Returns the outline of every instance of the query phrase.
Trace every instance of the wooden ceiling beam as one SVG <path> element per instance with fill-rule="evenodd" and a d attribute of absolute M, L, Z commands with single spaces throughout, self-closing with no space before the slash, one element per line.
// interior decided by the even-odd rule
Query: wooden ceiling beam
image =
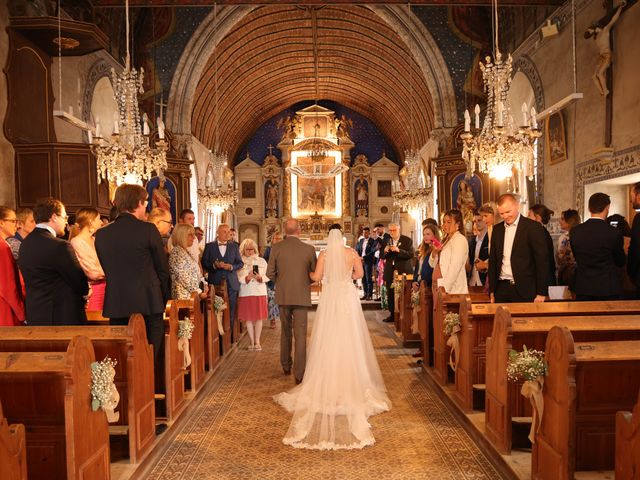
<path fill-rule="evenodd" d="M 323 1 L 313 0 L 217 0 L 217 5 L 245 5 L 256 6 L 279 5 L 313 6 L 336 5 L 407 5 L 407 0 L 362 0 L 358 1 L 336 0 L 327 0 Z M 212 7 L 212 0 L 129 0 L 130 7 Z M 411 0 L 411 5 L 416 6 L 491 6 L 493 0 Z M 563 0 L 500 0 L 500 6 L 528 7 L 533 6 L 558 6 L 562 4 Z M 94 0 L 93 5 L 97 8 L 107 8 L 124 7 L 125 0 Z"/>

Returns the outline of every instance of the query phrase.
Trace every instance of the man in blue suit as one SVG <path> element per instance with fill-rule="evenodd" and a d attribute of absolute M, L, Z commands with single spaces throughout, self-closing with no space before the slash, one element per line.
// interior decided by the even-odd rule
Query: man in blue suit
<path fill-rule="evenodd" d="M 215 285 L 221 284 L 222 280 L 226 280 L 229 302 L 232 336 L 235 319 L 237 298 L 239 290 L 239 282 L 236 271 L 243 267 L 243 263 L 240 253 L 238 244 L 230 239 L 231 235 L 229 224 L 220 224 L 217 229 L 217 237 L 216 241 L 206 244 L 201 262 L 204 270 L 208 275 L 208 283 Z M 237 340 L 232 338 L 233 341 Z"/>
<path fill-rule="evenodd" d="M 370 236 L 370 227 L 363 227 L 363 237 L 358 242 L 356 246 L 356 251 L 362 260 L 364 269 L 364 275 L 362 281 L 363 284 L 364 296 L 360 299 L 365 300 L 371 300 L 373 293 L 373 278 L 372 280 L 374 265 L 376 260 L 373 251 L 375 242 Z"/>

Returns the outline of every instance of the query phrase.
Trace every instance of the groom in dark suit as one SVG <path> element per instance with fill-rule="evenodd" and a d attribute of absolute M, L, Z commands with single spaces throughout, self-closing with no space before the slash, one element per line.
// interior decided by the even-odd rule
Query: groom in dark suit
<path fill-rule="evenodd" d="M 362 280 L 364 293 L 364 297 L 362 299 L 371 301 L 373 292 L 373 280 L 372 278 L 375 261 L 374 250 L 374 245 L 375 243 L 373 239 L 370 235 L 370 227 L 363 227 L 363 237 L 358 242 L 356 246 L 356 251 L 362 260 L 364 269 L 364 275 Z"/>
<path fill-rule="evenodd" d="M 217 237 L 215 241 L 206 244 L 201 262 L 204 270 L 208 275 L 208 284 L 219 285 L 226 279 L 227 290 L 230 304 L 231 334 L 233 335 L 235 319 L 237 299 L 240 285 L 237 275 L 237 271 L 243 267 L 243 263 L 240 253 L 238 243 L 231 240 L 231 230 L 228 224 L 220 224 L 217 229 Z M 232 338 L 232 341 L 238 340 Z"/>
<path fill-rule="evenodd" d="M 488 277 L 491 300 L 500 303 L 523 302 L 544 302 L 548 291 L 549 270 L 548 251 L 543 225 L 521 215 L 519 201 L 513 194 L 508 193 L 500 196 L 497 200 L 498 212 L 504 221 L 494 226 L 490 244 L 489 269 Z"/>

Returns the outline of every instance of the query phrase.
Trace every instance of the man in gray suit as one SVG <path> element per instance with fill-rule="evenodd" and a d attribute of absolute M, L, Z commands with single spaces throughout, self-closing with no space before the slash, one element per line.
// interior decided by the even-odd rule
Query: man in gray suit
<path fill-rule="evenodd" d="M 317 258 L 314 247 L 304 243 L 298 238 L 301 229 L 296 219 L 290 219 L 285 222 L 284 231 L 286 238 L 272 247 L 266 276 L 275 283 L 275 300 L 279 306 L 282 329 L 281 336 L 281 350 L 280 359 L 284 374 L 289 376 L 292 366 L 292 329 L 295 340 L 295 360 L 293 364 L 296 383 L 301 383 L 305 371 L 306 359 L 307 313 L 311 306 L 310 279 L 309 273 L 315 270 Z"/>

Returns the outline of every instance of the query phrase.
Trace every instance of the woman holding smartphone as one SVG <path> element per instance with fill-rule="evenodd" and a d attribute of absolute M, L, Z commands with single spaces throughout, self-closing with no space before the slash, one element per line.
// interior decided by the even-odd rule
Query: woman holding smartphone
<path fill-rule="evenodd" d="M 468 259 L 469 249 L 468 241 L 463 233 L 463 218 L 461 212 L 456 209 L 451 209 L 445 213 L 442 226 L 442 230 L 445 236 L 443 244 L 439 246 L 432 242 L 433 249 L 429 259 L 429 263 L 434 269 L 438 264 L 441 276 L 438 280 L 437 287 L 444 287 L 445 291 L 450 294 L 464 294 L 468 293 L 467 279 L 465 266 Z"/>
<path fill-rule="evenodd" d="M 248 238 L 240 244 L 240 253 L 244 266 L 237 271 L 240 286 L 238 300 L 238 319 L 245 323 L 250 340 L 249 350 L 257 351 L 261 350 L 260 340 L 263 323 L 268 317 L 267 284 L 269 280 L 266 276 L 267 262 L 258 255 L 258 248 L 254 241 Z"/>

